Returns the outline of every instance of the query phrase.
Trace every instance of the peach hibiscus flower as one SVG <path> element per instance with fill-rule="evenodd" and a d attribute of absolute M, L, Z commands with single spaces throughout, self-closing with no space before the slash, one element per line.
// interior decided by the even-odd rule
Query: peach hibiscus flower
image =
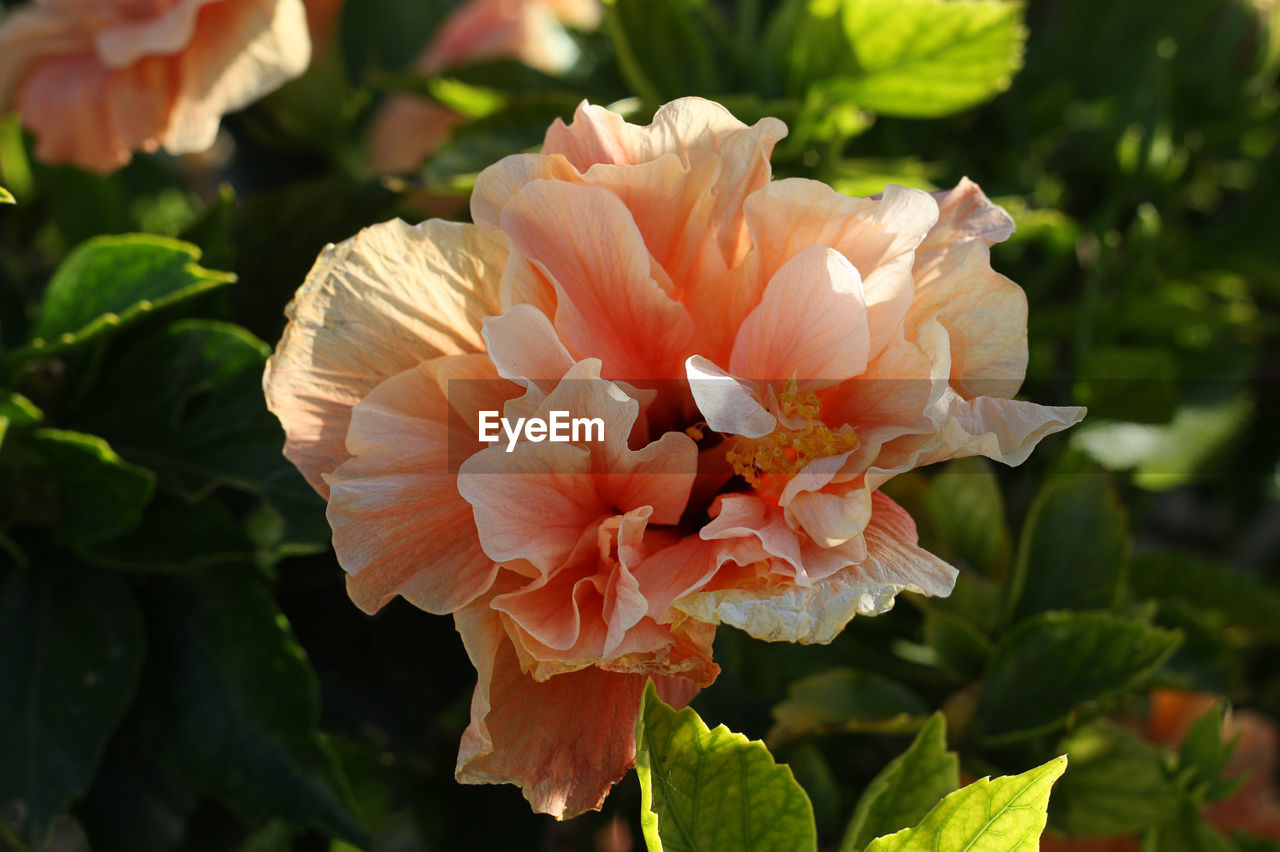
<path fill-rule="evenodd" d="M 1019 288 L 990 269 L 988 245 L 1013 230 L 1008 217 L 968 182 L 937 196 L 892 186 L 880 199 L 849 199 L 812 180 L 771 181 L 769 153 L 786 128 L 771 118 L 748 127 L 708 100 L 684 99 L 664 106 L 646 128 L 590 105 L 548 131 L 542 153 L 510 156 L 480 174 L 472 201 L 473 224 L 392 222 L 372 227 L 322 255 L 288 311 L 291 320 L 264 377 L 267 399 L 287 431 L 286 453 L 328 501 L 335 548 L 354 601 L 371 613 L 397 594 L 431 613 L 451 613 L 480 677 L 457 766 L 460 781 L 519 783 L 536 809 L 563 817 L 594 807 L 634 761 L 633 729 L 642 685 L 652 676 L 666 699 L 680 705 L 717 676 L 710 650 L 716 624 L 727 623 L 769 640 L 827 642 L 855 615 L 883 612 L 902 589 L 944 596 L 955 570 L 918 547 L 911 517 L 876 489 L 894 474 L 941 459 L 974 454 L 1020 463 L 1040 438 L 1076 422 L 1083 412 L 1012 400 L 1026 367 L 1025 300 Z M 482 411 L 544 422 L 557 410 L 602 425 L 604 434 L 553 443 L 529 430 L 497 445 L 481 440 Z"/>
<path fill-rule="evenodd" d="M 424 75 L 435 75 L 446 69 L 488 59 L 511 58 L 549 74 L 564 71 L 578 58 L 578 48 L 564 27 L 590 31 L 598 26 L 603 15 L 599 0 L 469 0 L 449 15 L 415 63 L 415 70 Z M 400 93 L 389 98 L 374 120 L 368 137 L 372 168 L 383 173 L 407 172 L 417 168 L 464 118 L 452 110 L 428 99 Z"/>
<path fill-rule="evenodd" d="M 134 151 L 152 152 L 161 149 L 177 154 L 203 151 L 213 144 L 221 116 L 244 106 L 305 70 L 311 56 L 307 22 L 301 0 L 33 0 L 0 19 L 0 110 L 14 108 L 37 138 L 36 156 L 49 163 L 68 163 L 105 174 L 126 164 Z"/>

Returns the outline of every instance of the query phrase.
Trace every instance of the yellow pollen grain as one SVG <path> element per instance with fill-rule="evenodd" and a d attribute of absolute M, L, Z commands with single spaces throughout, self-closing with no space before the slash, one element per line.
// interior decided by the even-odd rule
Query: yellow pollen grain
<path fill-rule="evenodd" d="M 837 455 L 855 449 L 860 443 L 854 432 L 836 433 L 819 419 L 822 404 L 813 392 L 801 396 L 795 378 L 787 381 L 778 399 L 780 413 L 788 420 L 802 419 L 807 424 L 801 429 L 790 429 L 781 424 L 771 434 L 758 439 L 739 441 L 725 456 L 737 474 L 758 490 L 780 494 L 789 476 L 798 472 L 814 459 Z"/>

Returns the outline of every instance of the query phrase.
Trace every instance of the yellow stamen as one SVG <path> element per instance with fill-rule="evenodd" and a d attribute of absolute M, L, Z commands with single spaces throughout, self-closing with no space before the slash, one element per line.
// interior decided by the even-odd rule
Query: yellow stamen
<path fill-rule="evenodd" d="M 796 380 L 792 378 L 786 382 L 778 400 L 779 413 L 787 420 L 804 420 L 805 426 L 793 430 L 780 423 L 771 434 L 758 439 L 745 439 L 738 442 L 725 456 L 734 470 L 756 489 L 777 495 L 785 488 L 787 479 L 815 459 L 836 455 L 856 449 L 860 442 L 852 431 L 837 433 L 820 420 L 821 403 L 815 393 L 800 394 Z"/>

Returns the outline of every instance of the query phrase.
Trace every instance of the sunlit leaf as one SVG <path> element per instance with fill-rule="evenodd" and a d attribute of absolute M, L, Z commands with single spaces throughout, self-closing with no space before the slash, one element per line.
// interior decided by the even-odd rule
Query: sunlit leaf
<path fill-rule="evenodd" d="M 1051 787 L 1067 768 L 1067 756 L 1062 756 L 1020 775 L 981 779 L 947 796 L 932 809 L 917 826 L 874 840 L 865 852 L 967 852 L 980 849 L 992 852 L 1032 852 L 1039 849 L 1039 840 L 1044 828 Z"/>
<path fill-rule="evenodd" d="M 959 761 L 957 756 L 946 749 L 946 724 L 942 714 L 934 714 L 921 730 L 907 751 L 890 762 L 866 787 L 856 807 L 841 846 L 842 852 L 858 852 L 874 839 L 916 824 L 945 796 L 955 791 L 959 784 Z"/>
<path fill-rule="evenodd" d="M 650 852 L 712 852 L 729 849 L 752 849 L 758 852 L 801 852 L 818 848 L 812 806 L 788 767 L 776 764 L 762 742 L 750 740 L 721 726 L 710 731 L 690 707 L 676 712 L 660 700 L 651 682 L 646 689 L 637 726 L 637 770 L 641 785 L 641 821 Z"/>
<path fill-rule="evenodd" d="M 802 87 L 819 86 L 830 99 L 851 101 L 862 108 L 886 115 L 921 117 L 943 116 L 976 105 L 1006 89 L 1020 65 L 1025 34 L 1020 3 L 991 0 L 808 0 L 805 20 L 791 49 L 793 81 Z M 843 44 L 836 35 L 843 31 Z"/>
<path fill-rule="evenodd" d="M 1164 751 L 1125 728 L 1106 720 L 1075 730 L 1062 744 L 1070 760 L 1070 767 L 1056 788 L 1051 815 L 1052 824 L 1070 836 L 1104 836 L 1137 833 L 1175 816 L 1179 803 L 1178 794 L 1166 771 Z"/>
<path fill-rule="evenodd" d="M 111 329 L 131 323 L 147 313 L 226 285 L 235 279 L 230 274 L 204 269 L 197 264 L 201 252 L 194 245 L 149 235 L 99 236 L 78 247 L 57 270 L 46 290 L 31 332 L 32 342 L 12 357 L 16 359 L 47 354 L 81 343 Z"/>

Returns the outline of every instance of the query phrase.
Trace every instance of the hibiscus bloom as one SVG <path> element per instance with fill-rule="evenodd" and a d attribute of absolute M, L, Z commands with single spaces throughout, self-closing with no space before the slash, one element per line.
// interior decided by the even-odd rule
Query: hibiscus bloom
<path fill-rule="evenodd" d="M 7 14 L 0 23 L 0 110 L 14 108 L 37 139 L 36 156 L 49 163 L 69 163 L 103 174 L 127 164 L 133 151 L 183 153 L 204 151 L 213 144 L 222 114 L 239 109 L 304 71 L 311 57 L 307 21 L 301 0 L 36 0 Z"/>
<path fill-rule="evenodd" d="M 564 27 L 586 30 L 596 29 L 603 15 L 599 0 L 469 0 L 449 15 L 413 65 L 418 73 L 431 76 L 447 69 L 488 59 L 511 58 L 552 75 L 568 69 L 578 57 L 578 48 Z M 372 168 L 383 173 L 407 172 L 417 168 L 464 118 L 447 107 L 427 99 L 399 93 L 389 98 L 374 119 L 368 140 Z"/>
<path fill-rule="evenodd" d="M 286 453 L 328 501 L 336 551 L 355 603 L 372 612 L 398 594 L 431 613 L 451 613 L 480 677 L 457 766 L 460 781 L 519 783 L 536 809 L 562 817 L 595 807 L 634 761 L 633 729 L 643 682 L 652 676 L 666 700 L 681 705 L 717 675 L 710 651 L 715 625 L 727 623 L 769 640 L 829 642 L 855 614 L 882 613 L 900 590 L 949 594 L 955 570 L 917 546 L 914 523 L 877 488 L 895 474 L 945 458 L 979 454 L 1019 464 L 1041 437 L 1077 422 L 1083 411 L 1014 401 L 1026 362 L 1026 304 L 1020 288 L 990 269 L 988 246 L 1013 230 L 1008 217 L 968 181 L 938 196 L 891 186 L 880 199 L 853 199 L 810 180 L 771 181 L 769 153 L 786 128 L 771 118 L 747 127 L 713 102 L 688 98 L 664 106 L 646 128 L 590 105 L 548 131 L 542 153 L 509 157 L 480 174 L 472 201 L 473 223 L 380 224 L 323 253 L 289 310 L 289 325 L 264 377 L 267 398 L 287 431 Z M 481 440 L 481 412 L 500 412 L 512 422 L 563 411 L 602 423 L 604 435 L 555 443 L 526 436 L 501 447 Z"/>

